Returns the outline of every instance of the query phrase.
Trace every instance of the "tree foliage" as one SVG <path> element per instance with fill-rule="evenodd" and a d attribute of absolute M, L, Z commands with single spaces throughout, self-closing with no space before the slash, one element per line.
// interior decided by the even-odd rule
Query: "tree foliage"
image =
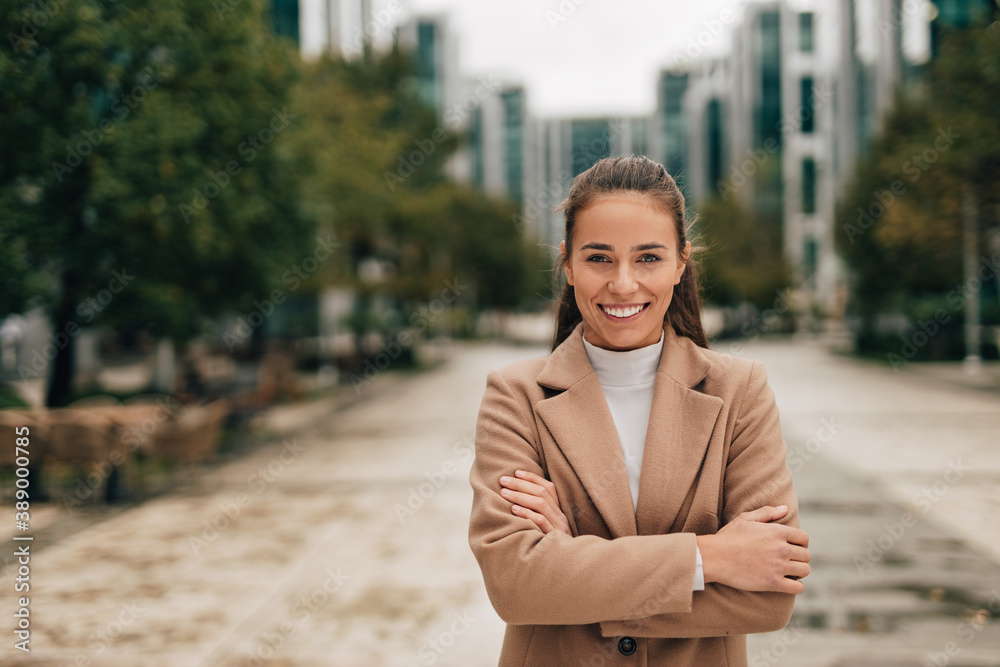
<path fill-rule="evenodd" d="M 0 144 L 0 208 L 4 211 L 0 257 L 8 289 L 0 315 L 39 302 L 51 308 L 57 336 L 68 333 L 56 357 L 48 402 L 55 405 L 66 399 L 72 364 L 72 332 L 87 324 L 137 328 L 183 340 L 197 333 L 203 317 L 248 306 L 254 297 L 268 291 L 284 268 L 307 251 L 314 231 L 299 210 L 297 163 L 278 135 L 295 120 L 296 110 L 286 107 L 299 64 L 292 46 L 268 33 L 262 1 L 246 0 L 224 14 L 198 0 L 167 0 L 151 3 L 82 0 L 72 3 L 52 3 L 44 25 L 38 25 L 38 8 L 5 1 L 2 12 L 3 34 L 32 35 L 0 53 Z M 97 310 L 93 300 L 104 293 L 114 295 Z"/>
<path fill-rule="evenodd" d="M 227 313 L 247 314 L 277 289 L 308 294 L 324 285 L 353 286 L 366 304 L 376 294 L 402 311 L 428 301 L 450 280 L 471 284 L 472 306 L 514 306 L 538 285 L 540 250 L 523 244 L 511 202 L 496 200 L 449 181 L 445 166 L 460 142 L 417 97 L 412 62 L 398 51 L 348 62 L 327 57 L 306 64 L 299 60 L 293 44 L 270 33 L 264 0 L 223 4 L 189 0 L 131 3 L 120 0 L 83 0 L 39 6 L 0 0 L 0 22 L 11 47 L 0 50 L 0 233 L 0 317 L 41 304 L 52 316 L 55 357 L 42 372 L 51 376 L 49 404 L 60 404 L 70 396 L 74 337 L 85 325 L 146 332 L 182 343 L 202 331 L 206 320 Z M 324 259 L 308 277 L 295 270 L 321 247 Z M 367 280 L 359 269 L 372 261 L 387 269 L 381 281 Z"/>
<path fill-rule="evenodd" d="M 963 202 L 967 193 L 972 196 L 979 217 L 980 259 L 991 259 L 986 240 L 1000 228 L 1000 127 L 996 120 L 996 100 L 1000 98 L 1000 40 L 995 26 L 953 31 L 945 35 L 938 53 L 921 84 L 898 94 L 893 110 L 884 120 L 883 129 L 858 167 L 838 210 L 836 241 L 852 272 L 852 304 L 864 324 L 862 345 L 871 344 L 873 321 L 882 313 L 900 313 L 915 322 L 937 315 L 956 328 L 963 319 Z M 997 317 L 995 299 L 983 310 L 987 320 Z"/>
<path fill-rule="evenodd" d="M 420 102 L 414 85 L 413 62 L 404 54 L 394 51 L 381 58 L 346 62 L 326 57 L 308 65 L 296 97 L 307 118 L 297 138 L 297 154 L 310 164 L 304 189 L 307 209 L 318 217 L 318 224 L 335 228 L 341 251 L 340 261 L 332 267 L 326 279 L 354 286 L 363 294 L 387 296 L 402 310 L 414 308 L 439 292 L 446 281 L 457 278 L 472 285 L 477 307 L 516 306 L 543 283 L 535 280 L 543 252 L 525 244 L 514 220 L 517 209 L 512 202 L 491 198 L 449 179 L 445 168 L 461 138 L 440 123 L 437 112 Z M 388 275 L 378 284 L 370 284 L 358 273 L 362 262 L 374 260 L 389 268 Z"/>
<path fill-rule="evenodd" d="M 702 278 L 706 301 L 719 306 L 736 306 L 749 303 L 761 310 L 773 305 L 778 290 L 789 285 L 790 271 L 782 251 L 780 230 L 776 222 L 752 213 L 742 206 L 734 196 L 725 200 L 715 199 L 700 208 L 697 231 L 704 249 L 701 256 Z"/>

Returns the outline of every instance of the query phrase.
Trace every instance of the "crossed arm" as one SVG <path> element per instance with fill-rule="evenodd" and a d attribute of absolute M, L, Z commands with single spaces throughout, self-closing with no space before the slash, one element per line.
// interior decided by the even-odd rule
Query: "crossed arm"
<path fill-rule="evenodd" d="M 800 529 L 776 523 L 789 513 L 786 505 L 775 507 L 767 506 L 741 513 L 714 535 L 700 535 L 695 539 L 702 554 L 705 583 L 721 583 L 737 589 L 754 592 L 776 592 L 799 594 L 805 590 L 801 580 L 809 574 L 808 534 Z M 553 483 L 533 472 L 517 470 L 514 477 L 502 476 L 499 480 L 501 495 L 511 502 L 511 513 L 531 520 L 544 534 L 557 530 L 572 537 L 568 521 L 559 506 L 558 493 Z"/>
<path fill-rule="evenodd" d="M 782 628 L 791 612 L 793 596 L 804 589 L 801 579 L 809 573 L 808 534 L 798 529 L 796 508 L 770 506 L 767 501 L 794 497 L 778 428 L 778 442 L 761 442 L 761 434 L 775 432 L 777 411 L 762 371 L 755 380 L 752 373 L 746 393 L 765 399 L 751 402 L 736 424 L 727 464 L 721 530 L 714 535 L 674 534 L 630 537 L 608 540 L 589 535 L 572 536 L 554 485 L 543 476 L 527 425 L 514 417 L 525 413 L 500 376 L 492 376 L 488 385 L 496 400 L 484 405 L 477 428 L 477 457 L 471 477 L 476 494 L 469 538 L 495 606 L 508 623 L 601 623 L 604 636 L 698 637 L 766 631 Z M 695 543 L 702 554 L 706 589 L 692 594 Z M 775 451 L 761 459 L 760 447 Z M 496 449 L 487 444 L 495 438 L 500 442 Z M 761 476 L 774 479 L 761 485 Z M 497 511 L 506 512 L 506 522 Z"/>

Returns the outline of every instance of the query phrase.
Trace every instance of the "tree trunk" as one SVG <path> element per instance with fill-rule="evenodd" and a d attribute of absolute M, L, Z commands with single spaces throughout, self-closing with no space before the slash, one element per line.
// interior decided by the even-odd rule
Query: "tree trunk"
<path fill-rule="evenodd" d="M 75 336 L 79 333 L 78 324 L 73 317 L 75 304 L 72 298 L 67 294 L 64 285 L 64 292 L 58 306 L 53 312 L 54 326 L 52 341 L 56 350 L 55 357 L 52 361 L 49 385 L 46 400 L 46 407 L 61 407 L 68 404 L 72 395 L 75 354 Z"/>

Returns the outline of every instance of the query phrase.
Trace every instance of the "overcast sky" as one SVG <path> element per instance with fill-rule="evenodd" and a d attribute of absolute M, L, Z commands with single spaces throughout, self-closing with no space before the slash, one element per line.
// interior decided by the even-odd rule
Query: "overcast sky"
<path fill-rule="evenodd" d="M 524 84 L 527 88 L 529 108 L 538 116 L 646 115 L 655 108 L 656 72 L 682 56 L 700 32 L 705 54 L 727 52 L 730 34 L 745 1 L 735 0 L 407 0 L 411 12 L 447 14 L 458 37 L 460 71 L 474 78 L 493 73 Z"/>

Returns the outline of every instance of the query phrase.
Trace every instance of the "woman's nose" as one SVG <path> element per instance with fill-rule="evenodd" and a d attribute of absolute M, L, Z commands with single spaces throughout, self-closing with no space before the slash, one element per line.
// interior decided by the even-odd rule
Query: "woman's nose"
<path fill-rule="evenodd" d="M 630 263 L 621 263 L 615 272 L 609 284 L 609 290 L 615 294 L 630 294 L 637 290 L 637 283 L 634 277 L 632 268 Z"/>

